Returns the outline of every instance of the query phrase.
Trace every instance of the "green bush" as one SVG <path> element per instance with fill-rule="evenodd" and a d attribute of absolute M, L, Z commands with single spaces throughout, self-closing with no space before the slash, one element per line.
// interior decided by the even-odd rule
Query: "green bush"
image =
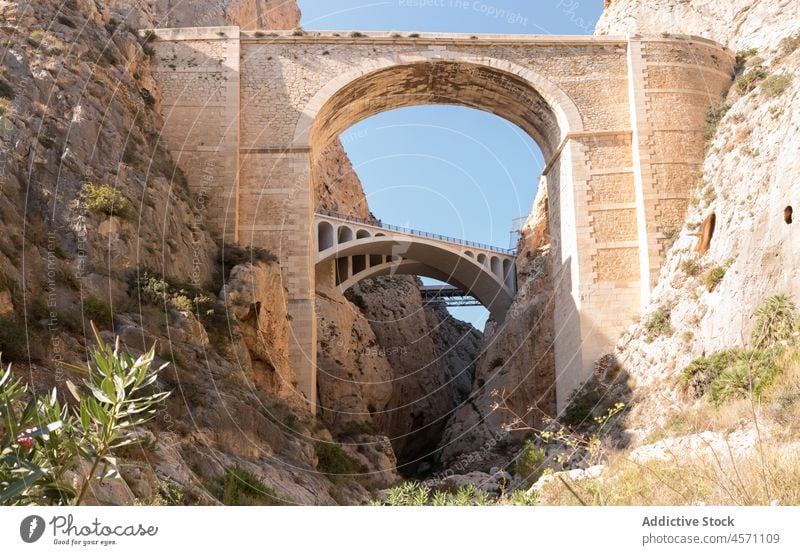
<path fill-rule="evenodd" d="M 279 258 L 266 249 L 259 247 L 243 247 L 233 244 L 224 244 L 220 252 L 220 261 L 226 272 L 226 278 L 232 268 L 238 265 L 248 263 L 258 263 L 260 262 L 269 264 L 277 262 Z"/>
<path fill-rule="evenodd" d="M 355 462 L 337 445 L 330 443 L 317 443 L 315 449 L 318 461 L 316 470 L 332 476 L 353 474 L 357 467 Z"/>
<path fill-rule="evenodd" d="M 736 60 L 737 66 L 741 66 L 749 59 L 753 57 L 757 54 L 757 49 L 751 48 L 752 49 L 741 50 L 736 53 Z"/>
<path fill-rule="evenodd" d="M 663 307 L 652 312 L 644 324 L 645 336 L 646 342 L 652 342 L 658 337 L 671 335 L 674 331 L 671 325 L 671 312 Z"/>
<path fill-rule="evenodd" d="M 761 68 L 754 68 L 744 74 L 736 81 L 735 85 L 737 92 L 741 95 L 747 94 L 756 88 L 759 83 L 767 77 L 767 73 Z"/>
<path fill-rule="evenodd" d="M 369 422 L 350 421 L 344 424 L 338 434 L 338 437 L 342 439 L 354 439 L 361 435 L 374 435 L 377 433 L 375 427 Z"/>
<path fill-rule="evenodd" d="M 787 294 L 770 296 L 755 314 L 756 323 L 751 335 L 751 348 L 756 349 L 768 349 L 782 342 L 793 340 L 799 331 L 797 311 L 793 301 Z"/>
<path fill-rule="evenodd" d="M 2 79 L 0 79 L 0 98 L 9 100 L 13 100 L 15 96 L 15 92 L 13 88 L 9 83 Z"/>
<path fill-rule="evenodd" d="M 516 474 L 520 476 L 526 485 L 531 486 L 537 481 L 544 471 L 544 462 L 546 458 L 546 454 L 544 450 L 536 445 L 531 440 L 527 440 L 525 446 L 515 461 L 514 468 Z"/>
<path fill-rule="evenodd" d="M 713 404 L 720 405 L 729 399 L 745 398 L 749 395 L 759 397 L 764 390 L 771 385 L 775 378 L 781 371 L 780 367 L 776 364 L 774 354 L 769 352 L 757 350 L 746 353 L 742 356 L 735 358 L 730 365 L 710 383 L 710 398 Z"/>
<path fill-rule="evenodd" d="M 224 474 L 207 485 L 210 492 L 223 504 L 229 506 L 280 506 L 289 504 L 277 494 L 275 490 L 263 484 L 257 476 L 243 468 L 237 467 L 230 467 L 225 469 Z"/>
<path fill-rule="evenodd" d="M 434 490 L 422 484 L 415 482 L 407 482 L 398 486 L 388 489 L 384 501 L 374 500 L 370 504 L 374 506 L 482 506 L 502 504 L 524 506 L 533 506 L 537 504 L 539 499 L 539 492 L 529 492 L 523 489 L 517 490 L 509 495 L 498 498 L 492 498 L 484 491 L 477 489 L 470 484 L 455 491 Z"/>
<path fill-rule="evenodd" d="M 732 106 L 723 100 L 720 100 L 709 107 L 706 117 L 706 128 L 705 135 L 706 139 L 710 139 L 714 136 L 721 121 L 730 109 Z"/>
<path fill-rule="evenodd" d="M 709 389 L 711 384 L 715 380 L 736 361 L 745 357 L 746 353 L 739 349 L 732 349 L 724 351 L 717 352 L 711 355 L 698 358 L 692 361 L 683 371 L 681 379 L 681 384 L 683 389 L 690 392 L 694 398 L 699 398 L 705 395 Z"/>
<path fill-rule="evenodd" d="M 774 98 L 784 93 L 788 89 L 792 82 L 792 75 L 773 75 L 762 81 L 760 89 L 762 94 L 767 98 Z"/>
<path fill-rule="evenodd" d="M 80 194 L 81 199 L 89 212 L 105 214 L 106 215 L 115 215 L 124 218 L 130 216 L 131 210 L 131 205 L 128 199 L 120 192 L 114 188 L 108 185 L 95 185 L 90 182 L 86 182 L 83 187 Z"/>
<path fill-rule="evenodd" d="M 688 258 L 682 262 L 681 267 L 682 271 L 689 276 L 694 277 L 698 275 L 702 269 L 701 264 L 697 262 L 697 260 L 693 258 Z"/>
<path fill-rule="evenodd" d="M 111 327 L 113 318 L 111 308 L 108 303 L 94 296 L 90 296 L 83 300 L 82 307 L 84 318 L 95 323 L 102 328 L 107 329 Z"/>
<path fill-rule="evenodd" d="M 705 277 L 705 283 L 707 287 L 709 292 L 713 291 L 717 286 L 723 279 L 726 273 L 727 268 L 722 266 L 717 266 L 708 272 Z"/>
<path fill-rule="evenodd" d="M 28 351 L 27 347 L 28 343 L 26 331 L 24 325 L 20 323 L 12 316 L 2 316 L 0 319 L 0 352 L 5 360 L 13 362 L 28 362 Z"/>

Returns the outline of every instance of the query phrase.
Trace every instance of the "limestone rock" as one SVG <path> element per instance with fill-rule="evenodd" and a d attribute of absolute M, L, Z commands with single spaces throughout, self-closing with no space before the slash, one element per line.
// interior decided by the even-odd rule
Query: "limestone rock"
<path fill-rule="evenodd" d="M 736 51 L 755 48 L 761 51 L 775 50 L 781 39 L 800 31 L 800 4 L 795 0 L 727 0 L 722 2 L 715 0 L 615 0 L 606 4 L 606 9 L 596 27 L 596 34 L 607 35 L 624 35 L 628 33 L 636 33 L 656 35 L 665 33 L 697 35 L 717 41 Z"/>

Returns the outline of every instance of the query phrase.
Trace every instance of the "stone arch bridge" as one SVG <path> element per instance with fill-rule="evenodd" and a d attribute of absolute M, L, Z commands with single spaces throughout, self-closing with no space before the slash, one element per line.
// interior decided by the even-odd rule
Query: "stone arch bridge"
<path fill-rule="evenodd" d="M 546 159 L 539 186 L 546 191 L 555 289 L 554 314 L 557 407 L 562 410 L 574 388 L 590 375 L 595 359 L 609 350 L 620 333 L 637 318 L 647 301 L 664 253 L 666 238 L 682 224 L 704 155 L 705 114 L 730 84 L 734 71 L 735 55 L 714 42 L 689 36 L 566 36 L 411 34 L 320 32 L 244 32 L 235 27 L 154 30 L 153 47 L 164 139 L 188 176 L 190 188 L 204 206 L 209 226 L 221 232 L 226 240 L 268 248 L 280 257 L 292 320 L 292 362 L 298 378 L 298 391 L 314 408 L 316 401 L 316 353 L 315 280 L 335 278 L 333 256 L 317 252 L 320 229 L 315 211 L 314 196 L 317 163 L 335 137 L 362 119 L 389 109 L 426 104 L 460 105 L 487 111 L 516 124 L 538 143 Z M 474 288 L 494 274 L 498 295 L 480 292 L 498 320 L 512 290 L 508 276 L 485 270 L 460 279 L 452 268 L 441 269 L 452 282 L 463 278 Z M 384 241 L 373 239 L 375 251 L 353 252 L 358 239 L 339 253 L 352 270 L 356 255 L 388 256 Z"/>

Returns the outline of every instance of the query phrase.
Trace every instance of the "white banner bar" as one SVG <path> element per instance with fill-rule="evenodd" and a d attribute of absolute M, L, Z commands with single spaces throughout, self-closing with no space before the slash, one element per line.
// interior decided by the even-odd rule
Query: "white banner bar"
<path fill-rule="evenodd" d="M 0 537 L 5 553 L 105 553 L 109 554 L 186 553 L 188 549 L 200 553 L 253 553 L 301 553 L 333 555 L 435 553 L 475 554 L 552 552 L 557 553 L 631 553 L 788 554 L 800 554 L 800 507 L 627 507 L 605 508 L 560 507 L 444 507 L 440 508 L 340 507 L 87 507 L 69 508 L 13 507 L 0 509 Z"/>

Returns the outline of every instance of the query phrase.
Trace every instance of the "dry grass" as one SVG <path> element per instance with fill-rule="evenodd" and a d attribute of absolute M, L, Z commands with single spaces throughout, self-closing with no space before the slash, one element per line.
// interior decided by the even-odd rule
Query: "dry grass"
<path fill-rule="evenodd" d="M 700 504 L 727 505 L 767 505 L 775 502 L 782 505 L 797 505 L 800 501 L 800 451 L 776 443 L 765 446 L 766 459 L 763 463 L 757 450 L 742 456 L 731 456 L 728 450 L 703 457 L 666 461 L 655 460 L 640 464 L 620 456 L 610 457 L 605 473 L 599 478 L 569 483 L 569 487 L 559 480 L 551 481 L 542 491 L 541 504 L 550 505 L 682 505 Z"/>
<path fill-rule="evenodd" d="M 547 484 L 542 491 L 540 505 L 681 505 L 698 504 L 721 505 L 795 505 L 800 504 L 800 349 L 789 348 L 775 360 L 782 371 L 756 402 L 748 398 L 729 400 L 718 407 L 701 398 L 690 405 L 683 404 L 688 400 L 670 402 L 671 411 L 662 424 L 650 433 L 644 444 L 654 443 L 667 438 L 678 438 L 713 431 L 726 436 L 734 431 L 755 430 L 758 439 L 754 448 L 738 447 L 730 442 L 710 444 L 706 448 L 687 453 L 684 447 L 676 447 L 671 460 L 652 460 L 642 463 L 630 460 L 628 451 L 607 452 L 606 469 L 599 478 L 574 482 L 555 480 Z M 657 392 L 651 390 L 627 416 L 626 425 L 633 428 L 651 425 L 655 410 L 663 411 L 664 397 L 659 400 Z"/>

